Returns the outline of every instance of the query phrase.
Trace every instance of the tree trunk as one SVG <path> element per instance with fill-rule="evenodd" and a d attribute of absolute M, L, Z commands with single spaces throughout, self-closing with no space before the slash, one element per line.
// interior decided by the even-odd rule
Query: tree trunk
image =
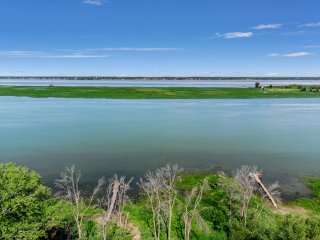
<path fill-rule="evenodd" d="M 114 184 L 113 190 L 113 194 L 112 196 L 110 205 L 108 211 L 106 218 L 107 223 L 109 221 L 110 221 L 114 207 L 116 201 L 117 195 L 119 188 L 120 184 L 119 181 L 115 181 Z"/>

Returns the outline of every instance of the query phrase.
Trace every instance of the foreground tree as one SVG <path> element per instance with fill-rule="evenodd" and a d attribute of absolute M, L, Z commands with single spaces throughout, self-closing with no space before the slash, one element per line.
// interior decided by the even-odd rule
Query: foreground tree
<path fill-rule="evenodd" d="M 257 185 L 255 180 L 252 176 L 251 174 L 254 173 L 258 172 L 256 165 L 252 167 L 250 166 L 245 165 L 235 171 L 234 176 L 235 180 L 241 185 L 241 189 L 239 198 L 241 202 L 241 217 L 243 220 L 244 225 L 246 226 L 247 220 L 248 210 L 250 202 L 255 190 L 257 190 Z"/>
<path fill-rule="evenodd" d="M 173 209 L 175 205 L 177 198 L 178 192 L 176 188 L 176 183 L 180 178 L 180 174 L 184 170 L 176 165 L 171 166 L 169 164 L 164 167 L 158 168 L 153 172 L 149 172 L 145 175 L 145 179 L 141 179 L 139 184 L 141 189 L 147 197 L 148 204 L 151 208 L 152 214 L 152 229 L 153 235 L 155 239 L 160 239 L 161 233 L 161 229 L 162 225 L 165 227 L 167 239 L 170 240 L 172 232 L 172 227 Z"/>
<path fill-rule="evenodd" d="M 172 226 L 173 210 L 174 207 L 177 199 L 178 192 L 176 186 L 176 182 L 181 179 L 180 178 L 180 174 L 182 173 L 183 169 L 179 167 L 176 164 L 172 166 L 168 164 L 166 166 L 156 170 L 156 174 L 160 177 L 157 178 L 162 182 L 163 189 L 162 196 L 163 202 L 162 206 L 163 206 L 162 212 L 165 217 L 165 221 L 167 238 L 169 240 L 171 239 Z"/>
<path fill-rule="evenodd" d="M 114 217 L 118 225 L 126 229 L 128 219 L 128 215 L 124 213 L 123 209 L 125 204 L 129 199 L 127 193 L 130 189 L 130 183 L 132 182 L 133 178 L 132 178 L 127 181 L 125 175 L 119 178 L 116 174 L 114 177 L 109 180 L 109 183 L 105 191 L 102 196 L 99 200 L 99 204 L 101 208 L 105 210 L 105 214 L 101 218 L 102 237 L 105 240 L 107 239 L 107 235 L 108 227 L 110 220 Z"/>
<path fill-rule="evenodd" d="M 184 224 L 184 238 L 185 240 L 189 240 L 190 239 L 190 235 L 192 228 L 192 222 L 196 222 L 198 226 L 201 230 L 201 228 L 206 227 L 207 232 L 208 232 L 208 228 L 205 222 L 199 212 L 200 203 L 202 199 L 204 191 L 208 188 L 208 179 L 204 179 L 203 183 L 199 186 L 196 186 L 192 188 L 191 192 L 187 194 L 184 205 L 184 210 L 182 218 L 183 218 Z"/>
<path fill-rule="evenodd" d="M 140 178 L 139 186 L 146 197 L 147 202 L 148 206 L 151 210 L 152 214 L 152 220 L 151 229 L 153 237 L 155 240 L 159 240 L 160 239 L 161 231 L 161 211 L 162 201 L 161 197 L 162 185 L 157 175 L 153 172 L 149 172 L 145 175 L 144 179 Z"/>
<path fill-rule="evenodd" d="M 39 239 L 45 235 L 45 216 L 46 202 L 50 197 L 50 191 L 42 182 L 40 175 L 33 171 L 32 171 L 25 167 L 19 167 L 12 163 L 0 163 L 0 239 L 6 239 L 10 240 L 29 239 L 27 240 Z"/>
<path fill-rule="evenodd" d="M 71 204 L 72 209 L 72 213 L 77 227 L 78 239 L 82 239 L 83 235 L 83 221 L 85 215 L 93 204 L 96 199 L 98 194 L 101 190 L 104 183 L 104 179 L 102 178 L 99 179 L 97 185 L 90 196 L 86 197 L 82 192 L 79 185 L 79 182 L 81 178 L 81 172 L 75 168 L 74 164 L 71 168 L 67 167 L 65 172 L 61 173 L 61 179 L 57 179 L 55 182 L 56 187 L 59 189 L 57 196 L 67 201 Z"/>
<path fill-rule="evenodd" d="M 226 204 L 229 210 L 228 215 L 229 222 L 230 222 L 233 215 L 238 212 L 239 207 L 238 207 L 240 199 L 241 193 L 241 187 L 238 181 L 237 181 L 232 177 L 228 176 L 225 172 L 221 171 L 218 174 L 218 185 L 225 193 L 225 198 Z"/>

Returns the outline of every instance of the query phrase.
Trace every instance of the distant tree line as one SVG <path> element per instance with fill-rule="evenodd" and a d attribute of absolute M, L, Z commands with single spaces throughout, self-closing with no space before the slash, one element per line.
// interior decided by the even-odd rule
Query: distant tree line
<path fill-rule="evenodd" d="M 180 76 L 182 77 L 176 76 L 134 76 L 128 77 L 130 76 L 0 76 L 0 79 L 33 79 L 42 80 L 46 79 L 53 80 L 254 80 L 252 81 L 261 80 L 320 80 L 320 77 L 233 77 L 235 76 L 227 77 L 213 77 L 207 76 L 209 77 L 203 76 Z"/>

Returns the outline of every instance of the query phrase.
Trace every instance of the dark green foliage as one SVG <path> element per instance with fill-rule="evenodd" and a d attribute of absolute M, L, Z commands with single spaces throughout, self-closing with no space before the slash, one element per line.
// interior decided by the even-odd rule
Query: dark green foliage
<path fill-rule="evenodd" d="M 0 239 L 6 239 L 10 240 L 15 239 L 29 239 L 27 240 L 38 239 L 45 235 L 45 226 L 46 222 L 45 213 L 47 202 L 50 197 L 50 192 L 48 188 L 43 185 L 41 178 L 39 174 L 24 167 L 19 167 L 12 163 L 0 163 Z"/>
<path fill-rule="evenodd" d="M 211 222 L 213 229 L 220 231 L 224 231 L 227 229 L 229 209 L 226 202 L 226 193 L 222 190 L 224 189 L 220 188 L 218 184 L 220 179 L 217 175 L 212 175 L 209 179 L 209 183 L 210 189 L 204 196 L 202 201 L 204 206 L 205 206 L 201 212 L 205 220 Z"/>
<path fill-rule="evenodd" d="M 107 239 L 114 240 L 132 240 L 132 236 L 129 230 L 119 228 L 116 224 L 112 224 L 109 228 L 108 230 Z"/>
<path fill-rule="evenodd" d="M 47 222 L 46 226 L 48 234 L 52 239 L 64 239 L 69 237 L 76 236 L 76 228 L 74 224 L 74 219 L 72 213 L 72 209 L 69 203 L 62 201 L 58 201 L 54 199 L 51 199 L 48 201 L 48 205 L 46 209 L 46 216 Z"/>
<path fill-rule="evenodd" d="M 72 210 L 70 204 L 64 201 L 58 201 L 54 199 L 51 199 L 46 209 L 46 213 L 48 221 L 47 226 L 49 227 L 48 228 L 56 226 L 62 226 L 74 220 L 73 219 Z"/>
<path fill-rule="evenodd" d="M 219 208 L 221 209 L 217 209 L 213 207 L 209 207 L 205 208 L 201 211 L 201 214 L 205 220 L 211 223 L 212 228 L 218 231 L 224 231 L 227 229 L 228 223 L 228 218 L 227 213 L 228 209 L 224 206 L 223 206 Z"/>
<path fill-rule="evenodd" d="M 279 228 L 279 232 L 278 239 L 285 240 L 285 239 L 298 240 L 302 240 L 307 239 L 307 227 L 304 223 L 304 221 L 301 217 L 294 216 L 289 215 L 285 217 L 284 221 L 282 221 Z"/>
<path fill-rule="evenodd" d="M 277 239 L 279 221 L 280 223 L 281 218 L 274 214 L 270 212 L 266 211 L 262 211 L 258 217 L 252 214 L 251 210 L 250 216 L 250 220 L 244 228 L 243 222 L 236 218 L 232 218 L 228 226 L 229 231 L 228 233 L 229 239 L 235 239 L 239 240 L 243 239 L 260 239 L 262 240 Z"/>
<path fill-rule="evenodd" d="M 97 222 L 91 221 L 93 220 L 84 219 L 83 228 L 83 240 L 99 240 L 102 238 L 99 235 L 99 229 L 96 223 Z"/>

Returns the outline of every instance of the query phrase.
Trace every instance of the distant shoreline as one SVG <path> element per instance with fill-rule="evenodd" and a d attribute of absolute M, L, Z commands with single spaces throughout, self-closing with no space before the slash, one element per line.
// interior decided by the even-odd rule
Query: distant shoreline
<path fill-rule="evenodd" d="M 303 87 L 296 85 L 281 87 L 251 88 L 215 88 L 207 87 L 203 88 L 187 87 L 90 87 L 40 86 L 0 86 L 0 96 L 32 97 L 33 98 L 80 98 L 113 99 L 233 99 L 278 98 L 320 98 L 320 91 L 318 85 L 312 88 L 308 87 Z"/>
<path fill-rule="evenodd" d="M 43 79 L 52 80 L 194 80 L 192 81 L 199 80 L 250 80 L 254 81 L 265 80 L 320 80 L 320 76 L 318 77 L 296 77 L 292 76 L 286 77 L 236 77 L 232 76 L 228 77 L 223 77 L 215 76 L 217 77 L 205 76 L 148 76 L 130 76 L 132 77 L 126 76 L 0 76 L 0 80 L 3 79 L 9 79 L 18 80 L 16 79 L 25 80 L 32 79 L 39 80 Z"/>

